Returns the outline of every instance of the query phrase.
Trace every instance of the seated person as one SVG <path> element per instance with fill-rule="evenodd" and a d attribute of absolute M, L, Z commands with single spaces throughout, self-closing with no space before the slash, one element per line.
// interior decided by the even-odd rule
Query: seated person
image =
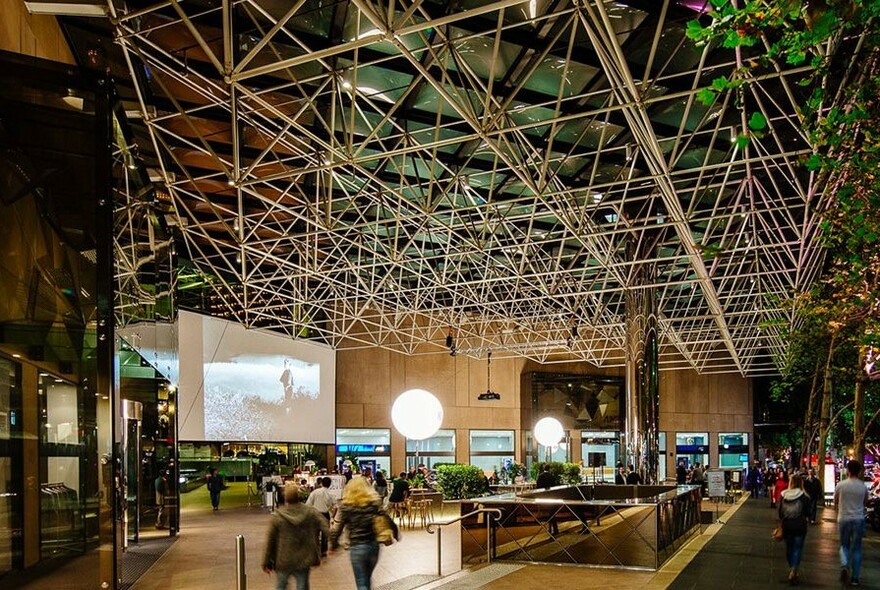
<path fill-rule="evenodd" d="M 389 503 L 397 503 L 404 502 L 409 495 L 410 485 L 406 478 L 406 472 L 401 472 L 398 477 L 393 480 L 391 484 L 392 486 L 391 492 L 389 498 Z"/>

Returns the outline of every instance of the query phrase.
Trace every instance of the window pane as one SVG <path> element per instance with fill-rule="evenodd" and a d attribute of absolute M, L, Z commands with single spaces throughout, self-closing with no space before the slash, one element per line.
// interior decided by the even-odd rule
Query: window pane
<path fill-rule="evenodd" d="M 508 455 L 500 455 L 479 455 L 470 457 L 470 464 L 478 467 L 481 469 L 488 475 L 494 471 L 500 474 L 503 468 L 511 463 L 514 457 L 512 454 Z"/>
<path fill-rule="evenodd" d="M 390 429 L 369 429 L 339 428 L 336 432 L 336 444 L 361 444 L 384 445 L 390 445 L 391 441 Z"/>
<path fill-rule="evenodd" d="M 514 431 L 510 430 L 493 431 L 489 430 L 470 430 L 470 449 L 471 453 L 489 452 L 500 453 L 514 453 Z"/>
<path fill-rule="evenodd" d="M 406 444 L 406 450 L 408 455 L 417 451 L 421 453 L 424 452 L 450 452 L 454 453 L 455 447 L 455 430 L 439 430 L 433 437 L 419 441 L 407 439 Z"/>

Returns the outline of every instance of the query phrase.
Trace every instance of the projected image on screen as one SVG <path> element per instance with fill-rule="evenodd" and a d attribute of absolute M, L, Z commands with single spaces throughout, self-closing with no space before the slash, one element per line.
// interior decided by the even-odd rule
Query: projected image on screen
<path fill-rule="evenodd" d="M 254 440 L 270 437 L 272 433 L 283 432 L 292 419 L 299 417 L 296 410 L 308 402 L 316 400 L 320 397 L 320 365 L 282 356 L 256 356 L 248 355 L 236 357 L 224 362 L 213 362 L 205 364 L 205 435 L 208 440 L 223 440 L 238 437 Z"/>
<path fill-rule="evenodd" d="M 179 392 L 181 406 L 179 424 L 181 440 L 333 443 L 335 436 L 335 351 L 328 347 L 261 330 L 249 330 L 233 322 L 181 311 L 179 319 L 181 378 Z"/>

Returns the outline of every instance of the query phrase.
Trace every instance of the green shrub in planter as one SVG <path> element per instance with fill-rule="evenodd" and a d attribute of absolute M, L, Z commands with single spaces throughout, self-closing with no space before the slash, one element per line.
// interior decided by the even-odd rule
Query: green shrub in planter
<path fill-rule="evenodd" d="M 467 499 L 483 495 L 486 490 L 486 480 L 483 471 L 478 467 L 470 465 L 455 464 L 437 465 L 437 487 L 442 493 L 445 500 Z"/>
<path fill-rule="evenodd" d="M 560 485 L 576 485 L 580 483 L 580 465 L 575 463 L 549 462 L 544 463 L 534 463 L 531 467 L 531 476 L 534 481 L 541 472 L 541 467 L 546 465 L 549 472 L 553 480 L 553 486 Z"/>

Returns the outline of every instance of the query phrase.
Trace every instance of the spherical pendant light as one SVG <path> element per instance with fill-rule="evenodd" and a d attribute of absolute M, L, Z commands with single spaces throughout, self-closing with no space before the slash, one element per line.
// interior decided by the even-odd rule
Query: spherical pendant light
<path fill-rule="evenodd" d="M 559 444 L 564 435 L 563 427 L 557 418 L 550 417 L 546 417 L 541 419 L 534 425 L 533 432 L 535 439 L 542 445 L 546 447 L 551 447 Z"/>
<path fill-rule="evenodd" d="M 412 389 L 401 394 L 393 404 L 391 412 L 392 422 L 396 429 L 408 439 L 417 440 L 422 440 L 432 437 L 440 427 L 443 417 L 443 407 L 437 398 L 429 392 L 421 389 Z"/>

